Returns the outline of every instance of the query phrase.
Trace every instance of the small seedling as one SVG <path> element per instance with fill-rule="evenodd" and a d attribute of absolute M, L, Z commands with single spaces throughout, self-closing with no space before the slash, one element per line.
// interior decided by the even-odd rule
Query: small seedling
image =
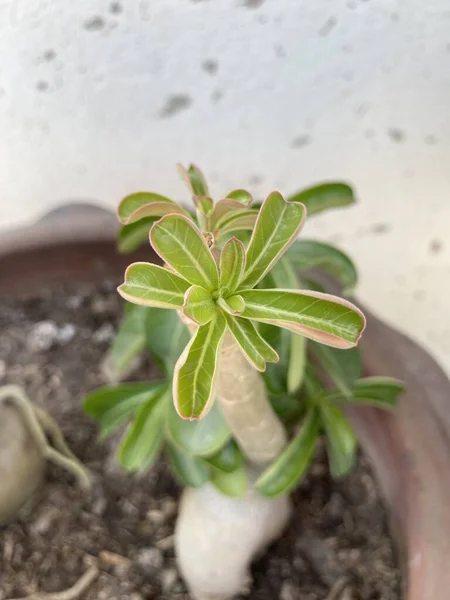
<path fill-rule="evenodd" d="M 85 410 L 99 422 L 104 437 L 126 421 L 130 423 L 118 450 L 118 460 L 125 469 L 136 472 L 150 467 L 164 447 L 175 476 L 185 486 L 207 490 L 212 485 L 220 494 L 248 502 L 284 498 L 298 485 L 311 463 L 319 437 L 325 439 L 332 476 L 343 477 L 353 466 L 356 455 L 356 437 L 342 407 L 346 404 L 369 404 L 392 410 L 403 384 L 390 378 L 362 377 L 359 353 L 356 347 L 366 325 L 363 313 L 349 301 L 326 293 L 311 268 L 320 268 L 334 276 L 348 294 L 355 287 L 357 276 L 351 260 L 337 248 L 315 241 L 297 239 L 307 215 L 354 203 L 352 188 L 342 183 L 327 183 L 303 191 L 286 200 L 276 191 L 254 208 L 249 192 L 239 189 L 214 204 L 200 170 L 193 166 L 181 171 L 190 188 L 196 210 L 192 213 L 168 198 L 154 193 L 135 193 L 121 201 L 118 212 L 122 227 L 119 236 L 119 250 L 130 253 L 147 238 L 163 264 L 135 263 L 128 268 L 118 293 L 129 303 L 116 338 L 106 360 L 117 381 L 126 374 L 135 357 L 146 348 L 161 368 L 163 379 L 147 383 L 123 383 L 93 391 L 85 401 Z M 219 576 L 205 584 L 213 570 L 202 564 L 198 577 L 180 542 L 177 547 L 181 569 L 194 596 L 237 593 L 246 575 L 247 563 L 234 581 L 228 570 L 229 585 L 222 590 Z M 266 544 L 280 532 L 270 532 L 242 559 L 250 562 L 258 544 Z M 213 563 L 217 541 L 212 534 L 208 558 Z M 228 572 L 222 546 L 219 564 L 224 573 Z M 194 505 L 187 501 L 182 506 L 192 519 Z M 190 529 L 179 525 L 180 536 Z M 204 502 L 199 490 L 198 503 Z"/>

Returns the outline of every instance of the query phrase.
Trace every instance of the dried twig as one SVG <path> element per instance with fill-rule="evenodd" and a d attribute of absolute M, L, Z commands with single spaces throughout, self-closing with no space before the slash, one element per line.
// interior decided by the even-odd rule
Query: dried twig
<path fill-rule="evenodd" d="M 22 599 L 16 598 L 9 600 L 77 600 L 81 595 L 93 582 L 97 578 L 99 571 L 97 566 L 93 565 L 86 571 L 72 587 L 60 592 L 52 593 L 35 593 Z"/>
<path fill-rule="evenodd" d="M 99 554 L 98 558 L 99 558 L 100 563 L 103 563 L 108 566 L 115 567 L 122 567 L 127 568 L 130 564 L 130 560 L 123 556 L 106 550 L 102 550 Z"/>

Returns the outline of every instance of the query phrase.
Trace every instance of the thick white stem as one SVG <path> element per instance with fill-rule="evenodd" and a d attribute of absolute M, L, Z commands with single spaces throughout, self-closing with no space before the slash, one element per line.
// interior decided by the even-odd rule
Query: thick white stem
<path fill-rule="evenodd" d="M 175 546 L 178 565 L 194 600 L 227 600 L 247 591 L 251 582 L 250 565 L 253 560 L 264 552 L 268 545 L 280 536 L 290 517 L 290 501 L 286 495 L 273 500 L 260 497 L 251 485 L 245 498 L 236 499 L 225 496 L 209 483 L 198 489 L 185 489 L 180 503 L 178 519 L 175 532 Z"/>
<path fill-rule="evenodd" d="M 269 403 L 264 382 L 260 373 L 251 366 L 230 333 L 226 333 L 220 356 L 217 389 L 217 400 L 235 438 L 246 456 L 251 462 L 262 464 L 272 461 L 286 445 L 287 439 L 285 429 Z"/>

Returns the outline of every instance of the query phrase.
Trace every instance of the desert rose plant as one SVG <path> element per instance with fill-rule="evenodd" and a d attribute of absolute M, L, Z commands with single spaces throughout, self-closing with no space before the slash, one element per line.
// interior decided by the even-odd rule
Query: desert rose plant
<path fill-rule="evenodd" d="M 85 410 L 99 422 L 104 437 L 129 420 L 118 451 L 118 460 L 126 470 L 137 471 L 149 468 L 164 448 L 176 478 L 186 487 L 181 500 L 175 538 L 178 565 L 193 596 L 198 599 L 231 598 L 249 587 L 249 563 L 283 531 L 290 514 L 289 493 L 300 482 L 313 459 L 318 439 L 325 438 L 332 476 L 341 477 L 351 469 L 356 457 L 356 438 L 341 406 L 346 403 L 364 403 L 392 409 L 402 383 L 388 378 L 362 377 L 357 344 L 365 328 L 364 314 L 349 301 L 326 293 L 308 269 L 319 266 L 335 276 L 348 293 L 356 282 L 356 272 L 350 259 L 338 249 L 323 243 L 297 239 L 307 214 L 354 202 L 352 190 L 343 183 L 321 184 L 285 200 L 279 192 L 271 192 L 262 204 L 253 207 L 249 192 L 238 189 L 214 204 L 200 170 L 193 166 L 182 172 L 190 188 L 196 209 L 194 214 L 167 198 L 153 193 L 135 193 L 122 200 L 117 213 L 122 224 L 118 245 L 124 252 L 132 250 L 147 237 L 163 264 L 142 262 L 131 264 L 118 291 L 128 303 L 121 326 L 103 367 L 112 384 L 91 393 L 85 401 Z M 147 348 L 160 367 L 163 379 L 147 383 L 119 383 L 127 376 L 137 355 Z"/>

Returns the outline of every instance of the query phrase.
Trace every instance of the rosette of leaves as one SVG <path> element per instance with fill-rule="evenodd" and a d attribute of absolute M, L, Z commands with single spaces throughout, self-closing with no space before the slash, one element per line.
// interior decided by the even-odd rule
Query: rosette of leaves
<path fill-rule="evenodd" d="M 117 456 L 122 467 L 135 472 L 150 467 L 164 446 L 175 474 L 184 485 L 198 487 L 209 479 L 224 493 L 238 497 L 246 491 L 244 458 L 214 400 L 214 386 L 223 338 L 231 335 L 253 367 L 263 373 L 275 409 L 293 434 L 287 447 L 255 484 L 261 494 L 272 497 L 287 492 L 298 484 L 312 460 L 318 439 L 325 436 L 332 474 L 337 477 L 346 474 L 355 462 L 356 442 L 353 430 L 342 409 L 342 404 L 359 402 L 392 409 L 402 384 L 392 379 L 362 378 L 357 344 L 366 323 L 362 312 L 348 301 L 328 294 L 306 274 L 311 267 L 321 267 L 336 277 L 348 293 L 356 283 L 356 271 L 350 259 L 340 250 L 324 243 L 296 239 L 307 215 L 333 207 L 343 206 L 354 202 L 352 190 L 344 183 L 328 183 L 305 190 L 286 200 L 277 192 L 271 193 L 259 207 L 253 209 L 250 193 L 237 189 L 215 204 L 211 199 L 204 178 L 196 166 L 182 172 L 191 189 L 195 207 L 195 215 L 166 197 L 151 193 L 137 193 L 123 199 L 117 213 L 122 224 L 118 246 L 124 252 L 132 250 L 150 235 L 150 242 L 164 266 L 141 262 L 130 265 L 118 293 L 130 304 L 107 359 L 122 374 L 136 354 L 147 349 L 159 365 L 165 380 L 146 383 L 123 383 L 93 391 L 85 401 L 85 410 L 99 422 L 104 437 L 129 420 Z M 194 331 L 191 337 L 183 321 Z"/>

